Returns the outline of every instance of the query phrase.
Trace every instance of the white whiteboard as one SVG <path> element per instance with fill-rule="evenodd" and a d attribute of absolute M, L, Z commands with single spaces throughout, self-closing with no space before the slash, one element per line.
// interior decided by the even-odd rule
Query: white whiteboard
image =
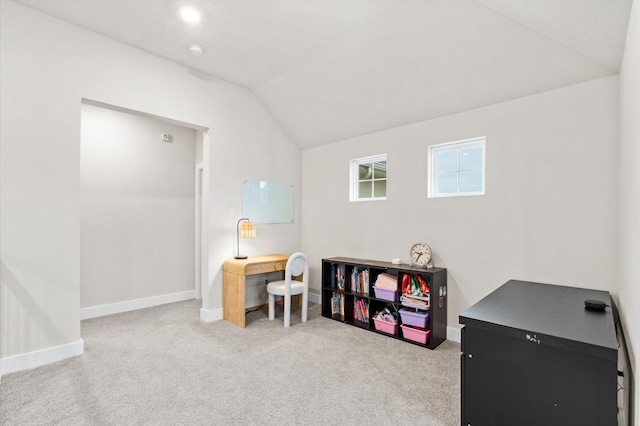
<path fill-rule="evenodd" d="M 277 183 L 265 181 L 251 181 L 245 180 L 243 183 L 243 216 L 248 218 L 255 223 L 293 223 L 293 185 L 289 184 Z"/>

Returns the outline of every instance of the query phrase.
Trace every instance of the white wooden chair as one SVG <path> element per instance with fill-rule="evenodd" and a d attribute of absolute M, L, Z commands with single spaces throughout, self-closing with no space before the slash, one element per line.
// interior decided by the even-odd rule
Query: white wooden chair
<path fill-rule="evenodd" d="M 275 320 L 275 296 L 283 296 L 284 302 L 284 327 L 290 327 L 291 296 L 302 294 L 301 321 L 306 323 L 307 319 L 308 291 L 309 271 L 308 262 L 306 256 L 302 253 L 298 252 L 291 255 L 286 263 L 285 274 L 285 279 L 283 280 L 268 282 L 267 289 L 269 300 L 269 320 Z M 303 282 L 291 278 L 296 277 L 302 275 Z"/>

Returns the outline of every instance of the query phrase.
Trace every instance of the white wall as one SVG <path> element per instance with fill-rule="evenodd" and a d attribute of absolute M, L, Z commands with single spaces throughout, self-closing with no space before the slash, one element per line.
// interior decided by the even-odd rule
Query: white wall
<path fill-rule="evenodd" d="M 209 211 L 205 219 L 208 269 L 203 288 L 203 309 L 221 319 L 221 263 L 233 255 L 233 238 L 237 217 L 229 218 L 229 208 L 241 213 L 241 187 L 243 179 L 258 179 L 292 183 L 294 187 L 294 213 L 297 221 L 291 225 L 258 225 L 258 238 L 246 242 L 243 249 L 247 255 L 296 251 L 300 249 L 300 151 L 250 92 L 234 85 L 199 74 L 184 67 L 68 24 L 6 0 L 1 0 L 0 122 L 1 162 L 0 244 L 1 252 L 1 359 L 80 342 L 80 111 L 83 98 L 196 125 L 207 130 L 203 150 L 205 164 L 205 200 Z M 3 371 L 9 370 L 5 361 Z"/>
<path fill-rule="evenodd" d="M 309 256 L 313 267 L 310 285 L 317 291 L 320 287 L 320 261 L 322 257 L 343 256 L 384 260 L 400 257 L 407 263 L 409 249 L 413 242 L 424 241 L 431 245 L 436 265 L 448 268 L 448 326 L 458 327 L 458 314 L 510 279 L 516 279 L 617 291 L 617 207 L 618 77 L 609 77 L 483 108 L 342 141 L 338 143 L 303 151 L 303 214 L 302 248 Z M 486 196 L 427 199 L 427 147 L 432 144 L 483 136 L 487 136 L 486 155 Z M 388 153 L 387 201 L 349 203 L 348 198 L 349 159 L 382 153 Z"/>
<path fill-rule="evenodd" d="M 619 306 L 633 373 L 635 381 L 633 408 L 636 425 L 640 424 L 640 392 L 638 388 L 638 370 L 640 355 L 640 3 L 636 0 L 632 8 L 620 76 L 620 214 L 619 219 L 620 251 L 620 265 Z"/>
<path fill-rule="evenodd" d="M 81 207 L 80 304 L 83 308 L 195 290 L 195 190 L 196 130 L 124 112 L 83 104 L 81 112 Z M 160 136 L 163 131 L 171 134 L 171 143 L 162 142 Z"/>

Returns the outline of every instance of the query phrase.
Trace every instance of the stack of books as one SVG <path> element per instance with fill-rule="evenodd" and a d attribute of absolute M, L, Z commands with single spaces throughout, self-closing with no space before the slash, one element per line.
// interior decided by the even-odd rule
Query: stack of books
<path fill-rule="evenodd" d="M 356 299 L 354 302 L 354 319 L 361 322 L 365 323 L 369 323 L 369 304 L 363 299 Z"/>
<path fill-rule="evenodd" d="M 351 276 L 351 291 L 356 293 L 369 294 L 369 270 L 367 269 L 360 270 L 356 267 L 354 267 Z"/>

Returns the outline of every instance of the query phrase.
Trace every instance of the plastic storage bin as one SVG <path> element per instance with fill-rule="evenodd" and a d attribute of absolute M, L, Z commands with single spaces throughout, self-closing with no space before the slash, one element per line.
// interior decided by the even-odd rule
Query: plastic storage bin
<path fill-rule="evenodd" d="M 403 324 L 401 324 L 402 329 L 403 333 L 403 337 L 408 340 L 414 341 L 422 344 L 426 344 L 429 338 L 430 330 L 422 329 L 410 326 Z"/>
<path fill-rule="evenodd" d="M 399 310 L 402 321 L 402 323 L 413 326 L 424 328 L 426 328 L 429 317 L 429 312 L 425 311 L 417 311 L 405 308 Z"/>
<path fill-rule="evenodd" d="M 381 299 L 389 301 L 395 301 L 396 297 L 396 291 L 389 290 L 381 288 L 374 286 L 375 297 Z"/>
<path fill-rule="evenodd" d="M 374 318 L 374 322 L 376 330 L 389 334 L 395 334 L 396 332 L 397 327 L 397 323 L 394 323 L 388 322 Z"/>

